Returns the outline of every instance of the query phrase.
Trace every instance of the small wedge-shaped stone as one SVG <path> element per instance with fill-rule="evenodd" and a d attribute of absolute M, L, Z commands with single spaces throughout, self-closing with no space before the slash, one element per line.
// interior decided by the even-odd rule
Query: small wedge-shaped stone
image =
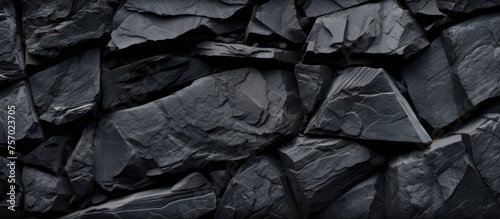
<path fill-rule="evenodd" d="M 100 48 L 91 48 L 56 65 L 30 76 L 29 80 L 32 90 L 34 101 L 40 115 L 41 120 L 57 125 L 65 124 L 73 121 L 85 115 L 95 109 L 97 105 L 100 89 Z"/>
<path fill-rule="evenodd" d="M 306 0 L 304 5 L 303 8 L 305 13 L 307 17 L 317 17 L 323 15 L 328 14 L 339 11 L 364 3 L 368 2 L 370 0 Z"/>
<path fill-rule="evenodd" d="M 388 74 L 382 69 L 375 69 L 364 67 L 345 68 L 339 76 L 335 78 L 327 97 L 320 108 L 313 117 L 307 127 L 304 133 L 311 134 L 318 134 L 340 136 L 344 136 L 361 139 L 406 142 L 422 143 L 426 144 L 432 141 L 426 131 L 419 122 L 408 103 L 401 94 Z"/>
<path fill-rule="evenodd" d="M 460 134 L 437 140 L 426 151 L 417 151 L 391 160 L 386 175 L 386 202 L 387 218 L 496 218 L 500 217 L 500 206 L 484 182 L 465 152 L 465 147 Z"/>
<path fill-rule="evenodd" d="M 486 9 L 500 6 L 500 0 L 436 0 L 438 7 L 442 10 L 455 12 L 462 13 L 469 13 L 482 9 Z"/>
<path fill-rule="evenodd" d="M 24 77 L 24 56 L 23 49 L 21 42 L 22 37 L 16 22 L 17 17 L 16 14 L 16 10 L 13 0 L 0 0 L 0 37 L 1 35 L 0 44 L 0 82 L 5 81 L 12 81 Z"/>
<path fill-rule="evenodd" d="M 200 78 L 187 87 L 169 96 L 141 106 L 107 114 L 99 122 L 94 144 L 95 165 L 101 167 L 96 170 L 95 179 L 105 190 L 111 190 L 115 187 L 133 189 L 133 185 L 147 176 L 183 171 L 192 168 L 200 168 L 211 162 L 219 161 L 238 160 L 248 157 L 253 151 L 271 144 L 282 138 L 296 135 L 302 128 L 303 112 L 293 73 L 280 70 L 270 70 L 263 72 L 256 69 L 244 68 L 224 72 Z M 109 154 L 113 154 L 113 159 L 109 159 Z"/>
<path fill-rule="evenodd" d="M 297 81 L 300 95 L 304 109 L 304 114 L 308 115 L 312 114 L 317 106 L 323 99 L 327 93 L 332 81 L 334 76 L 334 72 L 330 67 L 322 65 L 312 65 L 298 64 L 295 68 L 295 74 Z"/>
<path fill-rule="evenodd" d="M 173 88 L 207 75 L 211 73 L 208 65 L 200 60 L 177 56 L 169 55 L 161 55 L 140 60 L 131 64 L 120 67 L 107 72 L 103 72 L 101 79 L 103 92 L 103 108 L 107 109 L 115 107 L 119 105 L 136 106 L 149 95 L 153 95 L 171 88 Z"/>
<path fill-rule="evenodd" d="M 22 158 L 23 163 L 28 164 L 39 167 L 45 170 L 49 170 L 53 174 L 64 174 L 64 167 L 77 141 L 71 136 L 62 135 L 60 136 L 54 136 L 45 141 L 34 150 Z"/>
<path fill-rule="evenodd" d="M 355 142 L 343 139 L 298 137 L 278 150 L 282 160 L 285 170 L 298 204 L 301 208 L 303 217 L 307 218 L 309 213 L 319 211 L 330 204 L 360 180 L 369 175 L 379 166 L 385 162 L 385 157 Z"/>
<path fill-rule="evenodd" d="M 109 201 L 105 203 L 72 213 L 61 218 L 62 219 L 82 219 L 105 218 L 167 218 L 171 219 L 200 218 L 204 215 L 216 209 L 216 197 L 213 188 L 203 175 L 196 172 L 187 176 L 179 181 L 174 185 L 170 187 L 157 188 L 136 193 Z"/>
<path fill-rule="evenodd" d="M 29 87 L 25 81 L 20 81 L 6 88 L 0 89 L 0 113 L 0 139 L 0 144 L 7 144 L 9 140 L 13 140 L 17 141 L 25 139 L 41 139 L 44 137 L 42 129 L 38 119 L 38 116 L 34 106 Z M 9 133 L 9 129 L 13 130 L 10 135 L 16 139 L 8 139 Z"/>
<path fill-rule="evenodd" d="M 280 167 L 271 157 L 264 156 L 262 157 L 253 157 L 242 165 L 235 176 L 231 180 L 218 207 L 215 217 L 219 219 L 260 218 L 299 218 L 296 205 L 293 196 L 289 190 L 286 179 Z"/>

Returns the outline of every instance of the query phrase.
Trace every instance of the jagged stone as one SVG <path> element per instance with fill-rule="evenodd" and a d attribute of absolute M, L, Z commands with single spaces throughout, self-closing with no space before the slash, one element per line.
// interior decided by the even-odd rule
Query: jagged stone
<path fill-rule="evenodd" d="M 73 195 L 72 188 L 69 179 L 63 175 L 56 176 L 36 169 L 28 166 L 23 167 L 22 182 L 24 186 L 24 209 L 29 212 L 47 212 L 51 211 L 66 212 L 70 211 L 69 204 L 70 200 Z"/>
<path fill-rule="evenodd" d="M 161 55 L 143 59 L 138 61 L 112 70 L 108 72 L 103 72 L 101 79 L 103 92 L 103 109 L 113 108 L 119 105 L 126 104 L 130 106 L 136 106 L 149 95 L 153 95 L 174 87 L 179 86 L 192 81 L 196 79 L 210 74 L 210 66 L 198 59 L 191 59 L 184 57 L 169 55 Z"/>
<path fill-rule="evenodd" d="M 232 177 L 232 176 L 229 171 L 223 170 L 215 170 L 210 172 L 209 171 L 209 175 L 213 184 L 214 189 L 217 196 L 217 197 L 221 197 L 223 195 L 223 191 L 227 188 Z"/>
<path fill-rule="evenodd" d="M 57 125 L 65 124 L 73 121 L 85 115 L 93 110 L 97 107 L 100 90 L 100 48 L 91 48 L 56 65 L 30 76 L 29 80 L 35 104 L 37 107 L 41 120 Z"/>
<path fill-rule="evenodd" d="M 344 61 L 349 61 L 351 55 L 391 55 L 407 57 L 417 52 L 425 47 L 429 44 L 425 36 L 423 31 L 407 10 L 402 9 L 400 5 L 394 0 L 384 0 L 380 2 L 369 3 L 320 17 L 315 22 L 309 35 L 305 47 L 304 60 L 323 61 L 330 63 L 334 60 L 340 64 Z M 341 60 L 332 59 L 332 57 L 336 57 Z"/>
<path fill-rule="evenodd" d="M 297 202 L 301 210 L 303 217 L 306 219 L 309 213 L 319 211 L 330 204 L 360 180 L 369 175 L 379 166 L 385 162 L 385 156 L 379 154 L 355 142 L 342 139 L 300 137 L 300 136 L 282 146 L 278 151 L 285 167 L 285 171 L 290 183 Z"/>
<path fill-rule="evenodd" d="M 456 135 L 436 141 L 426 151 L 417 151 L 391 160 L 386 175 L 386 202 L 387 218 L 496 218 L 500 216 L 500 207 L 465 152 L 465 148 L 461 136 Z"/>
<path fill-rule="evenodd" d="M 133 189 L 135 183 L 149 176 L 182 171 L 192 168 L 200 168 L 211 162 L 237 160 L 248 157 L 253 151 L 271 144 L 282 138 L 296 135 L 302 128 L 302 108 L 293 73 L 280 70 L 269 70 L 264 72 L 254 69 L 245 68 L 227 71 L 198 79 L 189 86 L 169 96 L 141 106 L 111 113 L 104 116 L 99 122 L 94 144 L 95 152 L 95 165 L 100 167 L 95 172 L 96 181 L 105 189 L 122 188 Z M 114 158 L 110 160 L 108 154 L 113 154 Z"/>
<path fill-rule="evenodd" d="M 469 13 L 482 9 L 486 9 L 490 8 L 499 7 L 500 5 L 500 1 L 498 0 L 436 0 L 438 6 L 441 10 L 454 12 L 461 13 Z"/>
<path fill-rule="evenodd" d="M 25 139 L 33 139 L 38 140 L 44 137 L 41 125 L 40 124 L 38 118 L 31 96 L 29 87 L 25 81 L 21 81 L 0 90 L 0 113 L 0 136 L 0 144 L 7 144 L 9 139 L 8 138 L 8 125 L 12 126 L 12 122 L 10 123 L 7 121 L 15 121 L 15 132 L 13 136 L 15 141 L 19 141 Z M 10 112 L 14 118 L 9 120 L 9 107 L 14 110 Z"/>
<path fill-rule="evenodd" d="M 12 81 L 24 77 L 24 55 L 23 48 L 21 44 L 22 36 L 16 22 L 17 17 L 16 9 L 14 5 L 14 1 L 8 0 L 0 0 L 0 35 L 2 38 L 0 41 L 0 82 L 5 81 Z"/>
<path fill-rule="evenodd" d="M 385 207 L 383 201 L 385 195 L 383 188 L 384 183 L 382 174 L 376 173 L 351 188 L 335 201 L 320 212 L 312 217 L 314 219 L 329 219 L 333 218 L 352 219 L 375 218 L 385 218 Z"/>
<path fill-rule="evenodd" d="M 317 17 L 323 15 L 328 14 L 339 11 L 358 5 L 368 2 L 370 0 L 306 0 L 303 7 L 305 13 L 307 17 Z"/>
<path fill-rule="evenodd" d="M 109 201 L 100 205 L 87 208 L 62 217 L 62 219 L 79 219 L 102 218 L 170 218 L 174 219 L 193 218 L 199 218 L 216 209 L 216 197 L 211 185 L 201 174 L 196 172 L 187 176 L 179 181 L 171 187 L 157 188 L 136 193 Z"/>
<path fill-rule="evenodd" d="M 295 68 L 295 75 L 297 80 L 299 92 L 304 108 L 304 114 L 309 115 L 313 113 L 315 109 L 318 105 L 323 99 L 328 91 L 334 76 L 334 72 L 330 67 L 322 65 L 312 65 L 298 64 Z"/>
<path fill-rule="evenodd" d="M 408 103 L 401 94 L 388 74 L 382 69 L 376 69 L 364 67 L 355 67 L 342 70 L 339 76 L 335 78 L 333 83 L 325 100 L 320 108 L 312 118 L 305 130 L 305 134 L 317 134 L 343 136 L 360 139 L 389 141 L 422 143 L 426 144 L 432 141 L 426 131 L 419 122 Z"/>
<path fill-rule="evenodd" d="M 43 168 L 44 170 L 48 170 L 54 174 L 59 175 L 64 173 L 64 167 L 76 143 L 76 141 L 73 137 L 64 135 L 65 136 L 54 136 L 45 141 L 34 150 L 27 155 L 22 158 L 23 163 Z"/>
<path fill-rule="evenodd" d="M 299 214 L 292 195 L 290 193 L 285 176 L 283 175 L 280 166 L 270 157 L 265 156 L 263 157 L 253 157 L 242 165 L 235 176 L 231 180 L 227 189 L 220 203 L 214 218 L 299 218 Z"/>
<path fill-rule="evenodd" d="M 424 26 L 424 30 L 429 33 L 440 32 L 442 31 L 442 27 L 452 21 L 444 14 L 444 13 L 440 11 L 437 5 L 436 0 L 406 0 L 406 5 L 407 3 L 409 9 L 412 13 L 417 21 Z"/>
<path fill-rule="evenodd" d="M 14 219 L 19 218 L 23 218 L 23 209 L 22 205 L 23 197 L 23 188 L 21 174 L 22 170 L 21 165 L 18 160 L 9 160 L 3 157 L 0 157 L 0 191 L 2 195 L 0 199 L 0 215 L 4 218 Z M 12 192 L 11 186 L 15 186 L 15 188 Z M 13 205 L 15 207 L 11 210 Z"/>
<path fill-rule="evenodd" d="M 111 32 L 112 27 L 111 24 L 113 14 L 113 10 L 106 0 L 75 0 L 60 2 L 62 1 L 26 0 L 22 0 L 24 30 L 26 35 L 26 42 L 27 52 L 32 55 L 36 55 L 51 58 L 57 57 L 62 52 L 82 43 L 101 38 L 105 34 Z"/>

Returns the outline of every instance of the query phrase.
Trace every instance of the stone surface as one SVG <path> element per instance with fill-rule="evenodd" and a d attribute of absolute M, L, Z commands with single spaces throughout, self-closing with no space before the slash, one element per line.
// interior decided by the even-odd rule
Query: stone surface
<path fill-rule="evenodd" d="M 348 140 L 329 138 L 321 138 L 297 137 L 278 150 L 282 160 L 285 170 L 298 204 L 301 208 L 303 217 L 307 218 L 309 213 L 319 211 L 335 200 L 360 180 L 369 175 L 379 166 L 385 162 L 385 157 L 357 143 Z"/>
<path fill-rule="evenodd" d="M 309 115 L 313 113 L 315 109 L 318 105 L 323 99 L 327 93 L 332 81 L 334 76 L 334 72 L 330 67 L 322 65 L 314 65 L 298 64 L 295 68 L 295 74 L 297 81 L 299 92 L 304 108 L 304 114 Z"/>
<path fill-rule="evenodd" d="M 339 11 L 358 5 L 368 2 L 370 0 L 306 0 L 304 5 L 303 8 L 305 13 L 307 17 L 317 17 L 323 15 L 328 14 Z"/>
<path fill-rule="evenodd" d="M 320 134 L 327 135 L 344 136 L 361 139 L 391 141 L 401 142 L 428 143 L 432 141 L 426 131 L 419 122 L 408 103 L 401 94 L 388 74 L 382 69 L 376 69 L 364 67 L 354 67 L 344 69 L 339 76 L 335 78 L 327 96 L 320 108 L 312 118 L 305 130 L 305 134 Z"/>
<path fill-rule="evenodd" d="M 0 81 L 12 81 L 24 77 L 24 56 L 22 44 L 22 36 L 17 24 L 16 18 L 18 18 L 14 4 L 14 1 L 10 0 L 0 0 L 0 36 L 3 36 L 0 40 Z"/>
<path fill-rule="evenodd" d="M 34 150 L 22 158 L 23 163 L 38 167 L 42 169 L 50 171 L 53 174 L 60 175 L 64 173 L 64 167 L 76 143 L 76 141 L 73 137 L 69 136 L 54 136 L 45 141 Z"/>
<path fill-rule="evenodd" d="M 264 156 L 265 157 L 255 157 L 250 159 L 241 166 L 236 175 L 232 178 L 226 191 L 220 203 L 216 213 L 215 218 L 299 218 L 293 197 L 290 193 L 286 180 L 279 166 L 272 158 Z"/>
<path fill-rule="evenodd" d="M 68 178 L 62 175 L 58 176 L 53 175 L 28 166 L 25 166 L 23 170 L 22 181 L 25 190 L 24 197 L 24 209 L 29 212 L 45 212 L 52 211 L 67 212 L 70 210 L 69 205 L 70 200 L 73 195 L 72 187 Z"/>
<path fill-rule="evenodd" d="M 26 45 L 28 54 L 52 58 L 59 56 L 62 51 L 69 50 L 73 47 L 89 41 L 99 39 L 112 30 L 111 21 L 112 23 L 113 10 L 106 0 L 75 0 L 60 2 L 62 1 L 26 0 L 22 0 L 23 18 L 23 24 L 26 37 Z"/>
<path fill-rule="evenodd" d="M 174 219 L 193 218 L 200 218 L 204 215 L 216 209 L 216 197 L 211 185 L 201 174 L 195 172 L 187 176 L 179 181 L 174 185 L 170 187 L 161 187 L 136 193 L 109 201 L 102 204 L 84 209 L 62 217 L 62 219 L 80 219 L 103 218 L 170 218 Z"/>
<path fill-rule="evenodd" d="M 470 160 L 466 153 L 462 138 L 458 134 L 444 139 L 436 140 L 426 151 L 417 151 L 391 160 L 386 175 L 386 202 L 387 218 L 494 218 L 499 217 L 500 207 Z"/>
<path fill-rule="evenodd" d="M 300 131 L 303 114 L 293 73 L 280 70 L 269 70 L 264 72 L 254 69 L 243 68 L 224 72 L 204 77 L 174 94 L 141 106 L 107 114 L 99 122 L 96 139 L 94 143 L 95 165 L 101 167 L 96 170 L 96 180 L 105 190 L 111 190 L 116 187 L 131 189 L 133 184 L 147 176 L 183 171 L 192 168 L 202 167 L 211 162 L 219 161 L 238 160 L 248 157 L 253 151 L 271 144 L 283 138 L 292 136 Z M 113 154 L 113 159 L 109 158 L 108 154 Z"/>
<path fill-rule="evenodd" d="M 0 105 L 2 106 L 0 109 L 0 132 L 0 144 L 7 144 L 9 140 L 14 140 L 12 139 L 8 139 L 8 125 L 12 126 L 14 124 L 7 121 L 14 121 L 15 133 L 13 136 L 15 141 L 26 139 L 41 139 L 44 137 L 42 129 L 31 96 L 29 87 L 25 81 L 21 81 L 0 90 Z M 9 119 L 9 107 L 16 112 L 11 112 L 13 119 Z"/>
<path fill-rule="evenodd" d="M 325 62 L 340 61 L 332 59 L 332 56 L 349 61 L 351 55 L 357 54 L 368 55 L 393 55 L 407 57 L 417 52 L 425 47 L 429 44 L 422 30 L 418 25 L 409 12 L 405 10 L 394 0 L 384 0 L 380 2 L 369 3 L 320 17 L 315 22 L 304 47 L 305 49 L 304 60 L 324 60 Z"/>
<path fill-rule="evenodd" d="M 210 74 L 210 67 L 204 62 L 198 59 L 169 55 L 158 55 L 160 56 L 149 57 L 127 65 L 119 67 L 108 72 L 103 72 L 101 79 L 102 80 L 103 100 L 103 108 L 108 109 L 124 104 L 128 106 L 135 106 L 139 104 L 141 100 L 145 100 L 149 96 L 157 94 L 170 88 L 174 88 L 204 76 Z"/>
<path fill-rule="evenodd" d="M 460 13 L 469 13 L 482 9 L 486 9 L 500 6 L 500 1 L 498 0 L 436 0 L 438 7 L 442 10 Z"/>
<path fill-rule="evenodd" d="M 29 78 L 35 104 L 37 107 L 41 120 L 57 125 L 65 124 L 73 121 L 85 115 L 93 110 L 97 107 L 100 90 L 100 48 L 92 48 L 75 56 L 71 57 L 56 65 L 35 74 Z"/>

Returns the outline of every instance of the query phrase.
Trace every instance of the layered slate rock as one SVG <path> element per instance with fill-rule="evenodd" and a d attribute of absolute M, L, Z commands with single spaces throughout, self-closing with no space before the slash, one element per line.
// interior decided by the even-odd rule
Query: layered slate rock
<path fill-rule="evenodd" d="M 53 174 L 64 174 L 64 167 L 77 141 L 72 136 L 61 135 L 63 136 L 54 136 L 45 141 L 34 150 L 22 158 L 23 163 L 38 167 L 49 171 Z"/>
<path fill-rule="evenodd" d="M 343 58 L 349 61 L 351 55 L 393 55 L 407 57 L 417 52 L 427 46 L 428 42 L 422 30 L 418 25 L 409 12 L 405 10 L 394 0 L 384 0 L 380 2 L 368 3 L 320 17 L 315 22 L 306 42 L 304 58 L 305 60 L 332 62 L 332 57 Z"/>
<path fill-rule="evenodd" d="M 283 147 L 279 148 L 279 152 L 294 194 L 304 216 L 306 219 L 310 212 L 315 212 L 319 211 L 330 204 L 360 180 L 367 176 L 386 160 L 385 156 L 379 154 L 355 142 L 343 139 L 298 137 L 289 142 Z"/>
<path fill-rule="evenodd" d="M 2 195 L 0 199 L 0 213 L 2 217 L 9 218 L 23 218 L 22 215 L 23 188 L 21 175 L 22 171 L 21 164 L 16 160 L 9 160 L 3 157 L 0 157 L 0 191 Z M 14 190 L 11 189 L 11 186 L 15 186 Z"/>
<path fill-rule="evenodd" d="M 199 218 L 216 209 L 216 197 L 211 185 L 200 173 L 195 172 L 178 181 L 175 185 L 168 187 L 157 188 L 136 193 L 109 201 L 100 205 L 95 206 L 64 216 L 63 219 L 79 219 L 102 218 L 142 218 L 146 217 L 155 218 L 170 218 L 174 219 L 191 218 Z"/>
<path fill-rule="evenodd" d="M 358 5 L 368 2 L 370 0 L 306 0 L 304 4 L 303 9 L 307 17 L 317 17 L 323 15 L 328 14 L 339 11 Z"/>
<path fill-rule="evenodd" d="M 148 96 L 152 96 L 192 81 L 199 78 L 210 74 L 210 66 L 204 62 L 198 59 L 184 57 L 172 55 L 160 55 L 143 59 L 133 63 L 113 69 L 102 74 L 103 103 L 103 108 L 107 109 L 116 107 L 124 104 L 128 106 L 136 106 L 142 101 L 146 100 Z"/>
<path fill-rule="evenodd" d="M 27 139 L 33 139 L 38 140 L 44 137 L 42 129 L 31 96 L 29 87 L 25 81 L 21 81 L 0 90 L 0 103 L 3 107 L 0 108 L 0 131 L 0 144 L 7 144 L 8 140 L 9 108 L 15 111 L 11 111 L 11 116 L 15 117 L 15 133 L 13 136 L 16 141 Z M 10 125 L 12 126 L 12 121 Z"/>
<path fill-rule="evenodd" d="M 344 219 L 379 218 L 385 218 L 384 194 L 383 185 L 384 183 L 382 174 L 376 173 L 362 181 L 350 189 L 335 201 L 319 213 L 311 218 L 320 219 L 342 218 Z"/>
<path fill-rule="evenodd" d="M 478 10 L 491 8 L 498 7 L 500 6 L 500 1 L 498 0 L 436 0 L 438 6 L 441 10 L 454 12 L 459 13 L 470 13 Z"/>
<path fill-rule="evenodd" d="M 74 0 L 62 2 L 58 1 L 30 0 L 22 0 L 23 16 L 23 22 L 26 39 L 26 46 L 29 54 L 52 58 L 56 57 L 62 52 L 80 44 L 101 38 L 105 34 L 110 32 L 112 28 L 111 23 L 112 22 L 113 10 L 106 0 Z"/>
<path fill-rule="evenodd" d="M 441 31 L 443 26 L 452 21 L 444 13 L 439 10 L 436 0 L 406 0 L 406 5 L 407 3 L 409 9 L 412 13 L 417 21 L 422 24 L 425 30 L 429 33 L 437 33 Z"/>
<path fill-rule="evenodd" d="M 334 72 L 330 67 L 322 65 L 314 65 L 298 64 L 295 68 L 295 74 L 297 81 L 300 95 L 304 109 L 304 114 L 308 115 L 312 114 L 317 106 L 323 99 L 327 93 L 332 81 L 334 76 Z"/>
<path fill-rule="evenodd" d="M 262 5 L 254 7 L 254 11 L 246 30 L 246 43 L 260 40 L 255 40 L 252 38 L 265 38 L 273 35 L 277 35 L 293 43 L 304 43 L 307 36 L 300 27 L 295 6 L 295 0 L 270 0 L 270 1 Z"/>
<path fill-rule="evenodd" d="M 261 71 L 249 68 L 244 68 L 224 72 L 200 78 L 187 87 L 169 96 L 141 106 L 111 113 L 104 116 L 99 122 L 96 137 L 94 144 L 95 166 L 99 166 L 95 173 L 96 180 L 104 189 L 111 190 L 116 187 L 132 189 L 134 184 L 148 176 L 182 171 L 192 168 L 202 167 L 211 162 L 218 161 L 238 160 L 248 157 L 253 151 L 271 144 L 282 138 L 296 135 L 302 128 L 303 113 L 293 73 L 280 70 Z M 109 159 L 109 154 L 114 154 L 113 159 Z"/>
<path fill-rule="evenodd" d="M 29 212 L 44 212 L 53 211 L 66 212 L 70 210 L 69 205 L 70 200 L 73 195 L 73 193 L 70 182 L 64 175 L 53 175 L 28 166 L 25 166 L 23 170 L 22 181 L 25 190 L 24 195 L 24 209 Z"/>
<path fill-rule="evenodd" d="M 18 27 L 16 20 L 18 17 L 16 13 L 16 9 L 14 5 L 14 1 L 8 0 L 0 0 L 0 35 L 2 38 L 0 41 L 0 82 L 5 81 L 12 81 L 24 77 L 24 54 L 22 44 L 22 36 Z"/>
<path fill-rule="evenodd" d="M 39 72 L 33 75 L 29 78 L 35 104 L 36 104 L 41 120 L 57 125 L 65 124 L 74 121 L 92 111 L 97 107 L 100 90 L 100 48 L 92 48 L 75 56 L 71 57 L 56 65 Z"/>
<path fill-rule="evenodd" d="M 391 160 L 386 175 L 386 202 L 387 218 L 495 218 L 500 216 L 500 206 L 484 182 L 466 153 L 462 137 L 457 135 L 434 141 L 428 150 L 414 152 Z"/>
<path fill-rule="evenodd" d="M 242 165 L 235 176 L 231 180 L 218 207 L 215 218 L 300 218 L 292 195 L 287 187 L 286 179 L 279 166 L 271 157 L 264 156 L 262 157 L 253 157 Z"/>
<path fill-rule="evenodd" d="M 316 134 L 342 136 L 361 139 L 403 142 L 428 143 L 432 141 L 427 133 L 420 123 L 406 100 L 401 94 L 388 74 L 382 69 L 376 69 L 365 67 L 355 67 L 343 69 L 339 76 L 335 78 L 327 96 L 320 108 L 312 118 L 305 131 L 306 134 Z"/>

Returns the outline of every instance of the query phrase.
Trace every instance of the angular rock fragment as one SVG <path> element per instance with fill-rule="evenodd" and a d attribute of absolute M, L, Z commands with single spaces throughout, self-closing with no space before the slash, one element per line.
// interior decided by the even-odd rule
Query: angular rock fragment
<path fill-rule="evenodd" d="M 24 209 L 29 212 L 44 212 L 53 211 L 66 212 L 70 210 L 69 205 L 70 200 L 73 195 L 72 187 L 68 178 L 62 175 L 58 176 L 52 175 L 28 166 L 25 166 L 23 170 L 22 179 L 25 191 L 24 196 Z"/>
<path fill-rule="evenodd" d="M 106 0 L 75 0 L 60 2 L 62 1 L 26 0 L 22 0 L 23 15 L 23 23 L 26 36 L 26 46 L 29 54 L 52 58 L 59 56 L 60 53 L 82 43 L 101 38 L 105 34 L 111 32 L 112 27 L 111 24 L 113 14 L 113 10 Z"/>
<path fill-rule="evenodd" d="M 307 218 L 309 213 L 319 211 L 330 204 L 360 180 L 369 175 L 379 166 L 385 162 L 385 157 L 357 143 L 348 140 L 328 138 L 320 138 L 298 137 L 279 149 L 279 153 L 282 159 L 285 170 L 298 204 L 301 208 L 303 217 Z"/>
<path fill-rule="evenodd" d="M 53 136 L 44 142 L 40 145 L 34 150 L 22 158 L 23 163 L 43 168 L 44 170 L 48 170 L 54 174 L 59 175 L 64 173 L 64 167 L 76 143 L 76 141 L 73 137 L 69 136 Z"/>
<path fill-rule="evenodd" d="M 21 45 L 22 36 L 16 22 L 17 17 L 16 13 L 16 9 L 12 0 L 0 0 L 0 36 L 2 36 L 0 40 L 0 82 L 5 81 L 12 81 L 24 77 L 24 56 L 22 44 Z"/>
<path fill-rule="evenodd" d="M 303 8 L 305 13 L 307 17 L 317 17 L 323 15 L 328 14 L 339 11 L 358 5 L 368 2 L 370 0 L 306 0 L 304 5 Z"/>
<path fill-rule="evenodd" d="M 441 27 L 450 22 L 450 20 L 444 13 L 440 11 L 437 5 L 436 0 L 406 0 L 409 9 L 412 13 L 417 21 L 424 26 L 424 29 L 428 32 L 436 32 L 440 31 L 439 27 Z"/>
<path fill-rule="evenodd" d="M 21 165 L 18 160 L 10 160 L 0 157 L 0 191 L 2 195 L 0 199 L 0 213 L 2 216 L 2 218 L 23 218 L 22 215 L 23 188 L 21 174 L 22 170 Z M 15 185 L 14 189 L 10 188 Z"/>
<path fill-rule="evenodd" d="M 459 134 L 433 142 L 429 149 L 423 152 L 419 151 L 395 158 L 390 163 L 386 175 L 386 202 L 387 218 L 496 218 L 500 216 L 500 207 L 465 152 L 464 142 Z"/>
<path fill-rule="evenodd" d="M 304 107 L 304 114 L 308 115 L 313 113 L 318 104 L 321 102 L 328 91 L 334 76 L 333 70 L 327 66 L 321 65 L 312 65 L 298 64 L 295 68 L 295 75 L 297 80 L 299 91 L 300 96 Z"/>
<path fill-rule="evenodd" d="M 499 7 L 500 5 L 500 1 L 498 0 L 436 0 L 438 6 L 441 10 L 454 12 L 461 13 L 469 13 L 482 9 L 486 9 L 490 8 Z"/>
<path fill-rule="evenodd" d="M 11 133 L 15 141 L 26 139 L 33 139 L 38 140 L 44 137 L 42 129 L 38 119 L 38 116 L 32 100 L 29 87 L 25 81 L 21 81 L 0 90 L 0 115 L 0 139 L 0 144 L 7 144 L 9 140 L 13 140 L 12 138 L 8 140 L 9 132 L 9 125 L 11 130 L 15 129 L 15 133 Z M 11 116 L 9 120 L 9 115 Z M 14 123 L 14 127 L 12 127 Z"/>
<path fill-rule="evenodd" d="M 105 189 L 122 188 L 133 189 L 135 183 L 149 176 L 183 171 L 189 168 L 200 168 L 211 162 L 218 161 L 240 160 L 249 156 L 253 151 L 271 144 L 284 137 L 293 136 L 301 130 L 303 113 L 293 73 L 280 70 L 268 70 L 264 72 L 254 69 L 243 68 L 224 72 L 200 78 L 187 87 L 174 94 L 141 106 L 107 114 L 99 122 L 94 145 L 95 165 L 100 167 L 95 172 L 96 181 Z M 109 154 L 113 154 L 113 159 L 109 159 Z"/>
<path fill-rule="evenodd" d="M 62 217 L 62 219 L 80 219 L 103 218 L 170 218 L 174 219 L 191 218 L 200 218 L 204 215 L 216 209 L 216 197 L 211 185 L 201 174 L 195 172 L 187 176 L 179 181 L 171 187 L 157 188 L 136 193 L 109 201 L 102 204 L 85 209 Z"/>
<path fill-rule="evenodd" d="M 312 118 L 305 131 L 306 134 L 317 134 L 343 136 L 360 139 L 389 141 L 422 143 L 426 144 L 432 141 L 428 134 L 419 122 L 408 103 L 401 94 L 388 74 L 382 69 L 375 69 L 364 67 L 345 68 L 334 81 L 325 100 L 320 108 Z"/>
<path fill-rule="evenodd" d="M 231 180 L 232 176 L 229 171 L 223 170 L 217 170 L 210 172 L 209 175 L 213 183 L 213 186 L 217 197 L 221 197 L 223 194 L 222 192 L 226 189 L 229 184 L 230 180 Z"/>
<path fill-rule="evenodd" d="M 95 109 L 97 106 L 100 89 L 100 48 L 91 48 L 56 65 L 30 76 L 29 80 L 32 90 L 34 101 L 40 115 L 41 120 L 57 125 L 65 124 L 73 121 L 85 115 Z"/>
<path fill-rule="evenodd" d="M 136 62 L 103 73 L 101 78 L 102 82 L 103 96 L 103 108 L 107 109 L 126 104 L 132 106 L 138 105 L 140 101 L 145 99 L 149 96 L 186 83 L 210 74 L 210 66 L 198 59 L 191 59 L 184 57 L 169 55 L 161 55 L 140 60 Z"/>
<path fill-rule="evenodd" d="M 316 21 L 308 37 L 305 47 L 305 60 L 332 62 L 332 56 L 349 61 L 351 55 L 394 55 L 407 57 L 417 52 L 427 46 L 428 42 L 421 28 L 412 17 L 409 12 L 405 10 L 394 0 L 382 0 L 384 1 L 365 4 L 320 17 Z"/>
<path fill-rule="evenodd" d="M 220 203 L 216 213 L 215 218 L 222 218 L 226 219 L 231 218 L 300 218 L 293 198 L 288 188 L 286 179 L 277 163 L 271 157 L 256 157 L 249 160 L 242 165 L 235 176 L 231 180 L 227 189 Z"/>

